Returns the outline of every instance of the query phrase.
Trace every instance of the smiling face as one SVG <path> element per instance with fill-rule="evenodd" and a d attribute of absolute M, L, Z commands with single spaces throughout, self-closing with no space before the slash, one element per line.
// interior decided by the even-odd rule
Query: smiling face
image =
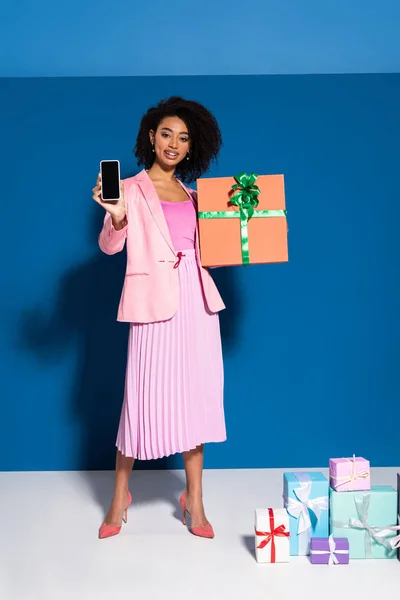
<path fill-rule="evenodd" d="M 156 131 L 150 131 L 150 140 L 153 145 L 155 153 L 155 159 L 162 168 L 168 170 L 174 169 L 182 160 L 186 159 L 190 149 L 190 142 L 188 130 L 186 124 L 177 117 L 171 116 L 163 119 L 160 123 Z"/>

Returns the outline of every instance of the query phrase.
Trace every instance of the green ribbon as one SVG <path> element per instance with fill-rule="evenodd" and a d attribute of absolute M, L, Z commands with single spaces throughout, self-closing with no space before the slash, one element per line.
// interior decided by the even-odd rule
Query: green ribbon
<path fill-rule="evenodd" d="M 259 203 L 258 195 L 260 194 L 260 189 L 255 183 L 258 177 L 254 172 L 249 175 L 242 173 L 234 177 L 237 183 L 232 186 L 232 190 L 237 192 L 230 200 L 231 204 L 238 207 L 239 211 L 207 211 L 198 213 L 199 218 L 211 219 L 222 218 L 240 218 L 241 249 L 243 265 L 250 265 L 248 223 L 251 218 L 265 218 L 286 216 L 287 211 L 283 209 L 275 210 L 256 210 Z"/>
<path fill-rule="evenodd" d="M 233 178 L 238 182 L 232 186 L 232 190 L 237 192 L 230 200 L 231 204 L 238 206 L 243 218 L 247 218 L 247 222 L 254 214 L 254 209 L 258 207 L 259 202 L 258 195 L 260 194 L 260 190 L 258 186 L 254 185 L 259 175 L 252 173 L 249 175 L 242 173 Z"/>

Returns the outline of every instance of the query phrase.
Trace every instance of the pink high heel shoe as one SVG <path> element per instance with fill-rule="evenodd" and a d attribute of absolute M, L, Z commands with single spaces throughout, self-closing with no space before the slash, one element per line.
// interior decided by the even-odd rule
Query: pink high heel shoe
<path fill-rule="evenodd" d="M 102 539 L 110 537 L 119 534 L 121 530 L 121 526 L 117 526 L 107 525 L 104 521 L 99 530 L 99 538 Z M 122 518 L 123 522 L 127 523 L 127 511 L 129 507 L 132 502 L 132 497 L 128 489 L 127 504 L 123 512 Z"/>
<path fill-rule="evenodd" d="M 199 527 L 193 527 L 189 528 L 192 534 L 200 537 L 209 538 L 214 538 L 215 534 L 212 526 L 210 523 L 206 525 Z M 184 490 L 180 497 L 180 504 L 183 513 L 183 517 L 182 521 L 185 526 L 186 524 L 186 513 L 190 514 L 186 507 L 186 490 Z"/>

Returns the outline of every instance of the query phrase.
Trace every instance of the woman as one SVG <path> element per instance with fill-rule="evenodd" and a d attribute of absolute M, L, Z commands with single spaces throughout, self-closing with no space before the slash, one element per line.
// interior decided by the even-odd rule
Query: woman
<path fill-rule="evenodd" d="M 99 237 L 99 244 L 102 251 L 108 254 L 119 252 L 127 244 L 127 268 L 118 313 L 118 320 L 130 323 L 125 392 L 116 443 L 117 448 L 115 489 L 111 506 L 98 534 L 102 538 L 118 534 L 121 528 L 121 517 L 126 523 L 127 509 L 132 500 L 127 486 L 135 459 L 154 459 L 180 452 L 183 456 L 187 483 L 180 499 L 185 525 L 187 513 L 191 515 L 191 533 L 212 539 L 214 532 L 205 515 L 202 497 L 202 478 L 204 443 L 226 441 L 226 433 L 223 400 L 223 365 L 218 313 L 225 306 L 209 273 L 201 267 L 199 256 L 196 203 L 196 193 L 181 182 L 192 182 L 207 171 L 211 162 L 217 158 L 222 142 L 218 124 L 210 112 L 200 104 L 173 97 L 148 110 L 142 120 L 136 143 L 135 156 L 144 168 L 138 175 L 121 182 L 121 199 L 116 203 L 102 202 L 100 175 L 93 191 L 93 199 L 106 210 L 104 225 Z"/>

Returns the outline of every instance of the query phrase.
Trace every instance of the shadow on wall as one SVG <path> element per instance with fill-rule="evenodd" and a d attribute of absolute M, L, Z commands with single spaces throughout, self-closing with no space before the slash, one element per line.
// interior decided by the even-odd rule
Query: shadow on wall
<path fill-rule="evenodd" d="M 124 277 L 126 260 L 125 251 L 113 256 L 106 256 L 98 249 L 97 242 L 104 215 L 95 207 L 96 212 L 91 223 L 93 241 L 97 249 L 92 258 L 79 266 L 67 271 L 60 281 L 58 293 L 52 311 L 41 309 L 33 309 L 22 315 L 22 343 L 42 361 L 54 364 L 57 355 L 68 353 L 68 348 L 77 340 L 78 353 L 75 380 L 71 387 L 71 419 L 80 423 L 81 439 L 76 441 L 80 446 L 79 462 L 73 468 L 80 470 L 113 469 L 115 465 L 115 443 L 124 389 L 127 346 L 129 325 L 116 322 L 117 309 Z M 240 316 L 239 302 L 233 279 L 233 269 L 219 269 L 212 272 L 228 309 L 221 313 L 221 331 L 224 350 L 229 352 L 235 344 L 235 322 Z M 134 469 L 174 469 L 183 467 L 180 455 L 174 455 L 159 460 L 137 461 Z"/>

